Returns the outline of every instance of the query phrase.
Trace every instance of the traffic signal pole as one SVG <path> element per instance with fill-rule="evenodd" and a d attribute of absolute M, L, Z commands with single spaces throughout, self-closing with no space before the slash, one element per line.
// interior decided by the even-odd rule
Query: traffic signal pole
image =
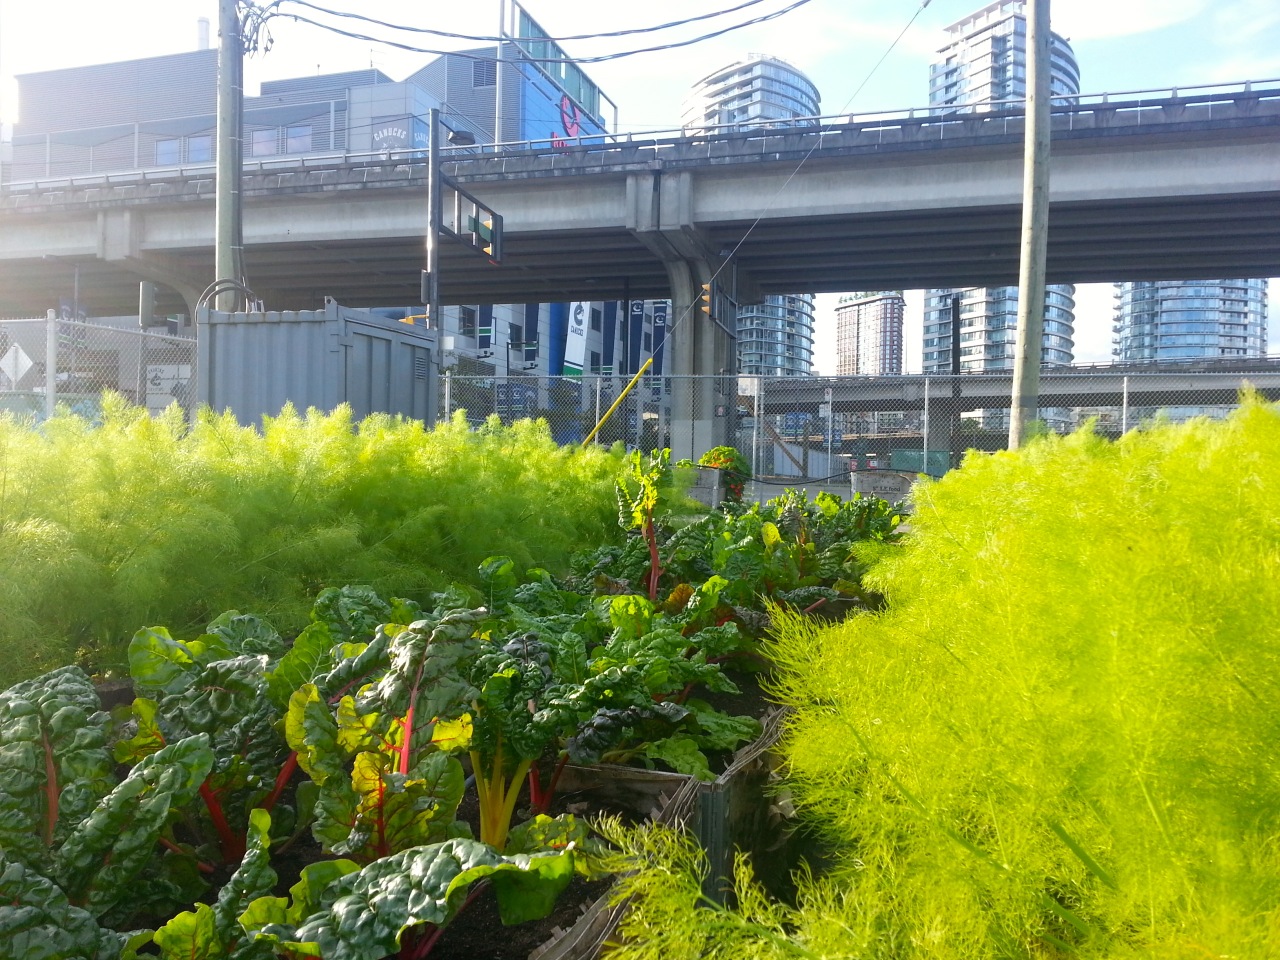
<path fill-rule="evenodd" d="M 1014 451 L 1021 446 L 1028 426 L 1037 416 L 1043 344 L 1043 319 L 1046 291 L 1045 274 L 1049 204 L 1050 118 L 1050 0 L 1030 0 L 1027 26 L 1028 78 L 1025 118 L 1023 207 L 1019 281 L 1017 334 L 1008 448 Z"/>

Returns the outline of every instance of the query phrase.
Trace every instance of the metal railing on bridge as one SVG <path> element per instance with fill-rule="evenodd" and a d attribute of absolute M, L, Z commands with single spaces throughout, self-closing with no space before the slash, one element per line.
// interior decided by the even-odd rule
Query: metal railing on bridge
<path fill-rule="evenodd" d="M 1025 100 L 991 100 L 961 107 L 919 106 L 863 113 L 802 117 L 776 123 L 747 123 L 700 127 L 696 129 L 668 128 L 462 146 L 441 145 L 441 161 L 453 165 L 453 176 L 465 176 L 463 169 L 469 162 L 536 157 L 572 158 L 590 154 L 594 165 L 636 162 L 637 151 L 644 151 L 646 160 L 703 145 L 709 152 L 731 142 L 746 157 L 753 149 L 766 154 L 779 136 L 816 133 L 815 148 L 820 150 L 826 136 L 844 133 L 879 134 L 885 138 L 907 132 L 918 138 L 945 140 L 958 136 L 973 136 L 976 124 L 987 135 L 1020 131 Z M 1214 119 L 1215 111 L 1236 110 L 1240 102 L 1280 101 L 1280 78 L 1056 97 L 1054 102 L 1055 130 L 1097 127 L 1100 116 L 1111 126 L 1151 124 L 1171 107 L 1197 109 L 1205 119 Z M 151 184 L 213 176 L 212 162 L 179 166 L 112 170 L 0 181 L 0 192 L 17 194 L 100 185 Z M 426 151 L 419 147 L 357 151 L 328 151 L 264 158 L 247 158 L 242 162 L 245 175 L 371 166 L 426 164 Z"/>

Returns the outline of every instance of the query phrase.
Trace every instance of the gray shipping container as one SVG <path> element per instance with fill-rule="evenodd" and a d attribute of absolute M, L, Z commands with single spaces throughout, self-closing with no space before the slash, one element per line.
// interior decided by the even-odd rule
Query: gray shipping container
<path fill-rule="evenodd" d="M 242 424 L 258 424 L 263 415 L 276 415 L 288 401 L 301 412 L 312 406 L 327 412 L 344 403 L 350 404 L 357 419 L 379 411 L 435 423 L 438 363 L 434 333 L 425 327 L 377 316 L 366 311 L 344 307 L 328 298 L 323 311 L 228 313 L 202 308 L 197 316 L 199 401 L 218 411 L 230 408 Z"/>

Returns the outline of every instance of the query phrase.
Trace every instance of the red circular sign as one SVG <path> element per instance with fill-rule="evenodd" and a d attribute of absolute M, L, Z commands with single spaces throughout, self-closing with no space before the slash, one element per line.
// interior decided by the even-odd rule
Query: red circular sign
<path fill-rule="evenodd" d="M 562 96 L 560 103 L 560 113 L 566 136 L 573 138 L 579 136 L 581 128 L 581 115 L 579 109 L 567 94 Z"/>

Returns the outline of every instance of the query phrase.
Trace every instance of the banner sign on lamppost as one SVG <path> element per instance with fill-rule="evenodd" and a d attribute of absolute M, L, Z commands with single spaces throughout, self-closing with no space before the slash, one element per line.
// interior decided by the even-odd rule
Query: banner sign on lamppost
<path fill-rule="evenodd" d="M 564 370 L 565 375 L 581 375 L 584 367 L 586 348 L 586 326 L 591 303 L 578 301 L 570 304 L 565 347 Z"/>
<path fill-rule="evenodd" d="M 654 303 L 653 336 L 653 372 L 655 377 L 661 377 L 663 372 L 663 361 L 665 352 L 662 348 L 665 342 L 669 305 L 669 301 L 659 301 Z"/>

